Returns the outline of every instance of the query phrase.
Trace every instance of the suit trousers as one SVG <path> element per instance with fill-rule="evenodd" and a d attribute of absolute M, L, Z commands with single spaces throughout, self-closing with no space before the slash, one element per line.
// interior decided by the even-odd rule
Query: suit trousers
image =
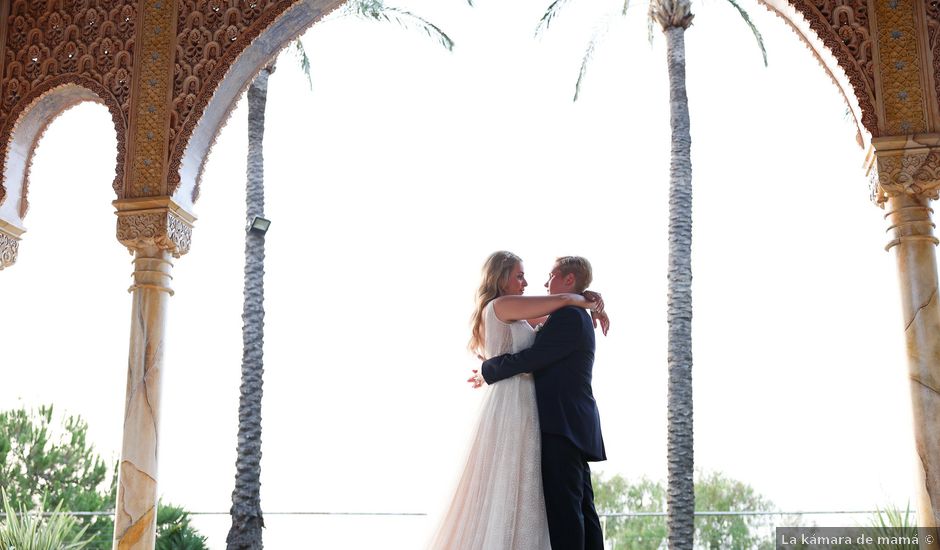
<path fill-rule="evenodd" d="M 542 432 L 541 451 L 543 486 L 552 550 L 604 550 L 602 529 L 594 505 L 594 500 L 590 469 L 581 451 L 566 436 Z"/>

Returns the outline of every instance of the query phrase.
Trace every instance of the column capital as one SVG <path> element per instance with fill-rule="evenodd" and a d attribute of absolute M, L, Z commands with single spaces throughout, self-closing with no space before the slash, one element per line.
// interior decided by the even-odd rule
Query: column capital
<path fill-rule="evenodd" d="M 22 234 L 25 230 L 0 219 L 0 271 L 14 264 L 17 258 L 20 238 Z"/>
<path fill-rule="evenodd" d="M 174 257 L 179 257 L 189 251 L 193 225 L 196 218 L 167 196 L 130 199 L 122 199 L 113 201 L 118 218 L 117 225 L 117 240 L 127 247 L 131 254 L 140 249 L 151 247 L 169 251 Z"/>
<path fill-rule="evenodd" d="M 940 134 L 929 133 L 903 136 L 874 137 L 865 160 L 866 172 L 869 178 L 872 202 L 883 207 L 886 201 L 891 197 L 904 194 L 934 200 L 940 198 Z"/>

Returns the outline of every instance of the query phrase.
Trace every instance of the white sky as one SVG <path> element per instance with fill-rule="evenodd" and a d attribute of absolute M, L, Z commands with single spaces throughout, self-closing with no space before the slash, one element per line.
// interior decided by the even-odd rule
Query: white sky
<path fill-rule="evenodd" d="M 664 38 L 646 43 L 645 4 L 634 5 L 598 48 L 578 104 L 570 100 L 581 57 L 602 3 L 572 2 L 541 41 L 531 35 L 548 0 L 479 1 L 474 9 L 456 0 L 404 0 L 395 4 L 423 15 L 450 33 L 458 47 L 450 54 L 417 33 L 351 19 L 320 24 L 304 38 L 313 63 L 314 91 L 309 91 L 292 57 L 284 58 L 271 80 L 266 134 L 267 244 L 263 504 L 265 511 L 436 511 L 456 475 L 480 397 L 463 383 L 475 362 L 465 351 L 473 294 L 482 261 L 492 250 L 509 249 L 524 257 L 532 292 L 537 294 L 555 255 L 581 254 L 590 258 L 614 323 L 609 338 L 599 338 L 594 383 L 610 459 L 598 467 L 608 474 L 662 478 L 666 469 L 666 235 L 669 137 Z M 744 480 L 783 509 L 866 509 L 911 499 L 914 483 L 911 421 L 895 259 L 884 251 L 886 222 L 869 200 L 860 151 L 837 89 L 785 23 L 751 1 L 743 2 L 765 35 L 771 67 L 763 69 L 753 38 L 729 3 L 700 2 L 686 40 L 694 167 L 694 362 L 696 466 Z M 84 104 L 59 117 L 42 140 L 33 166 L 27 227 L 17 264 L 0 275 L 4 367 L 0 408 L 49 403 L 89 420 L 91 442 L 105 458 L 119 457 L 126 374 L 131 258 L 115 239 L 113 208 L 114 131 L 104 107 Z M 245 107 L 241 104 L 218 139 L 203 181 L 192 251 L 175 264 L 163 384 L 160 494 L 194 511 L 228 511 L 233 483 L 239 379 L 244 210 Z M 269 518 L 267 547 L 342 548 L 417 548 L 432 528 L 428 519 Z M 197 518 L 214 548 L 223 548 L 228 518 Z"/>

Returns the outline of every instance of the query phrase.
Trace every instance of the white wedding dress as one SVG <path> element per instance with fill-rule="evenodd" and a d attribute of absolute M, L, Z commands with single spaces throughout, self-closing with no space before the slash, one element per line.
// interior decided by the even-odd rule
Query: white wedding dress
<path fill-rule="evenodd" d="M 549 534 L 542 489 L 539 424 L 533 376 L 529 373 L 506 379 L 484 388 L 485 394 L 467 458 L 454 495 L 432 539 L 430 550 L 550 550 Z M 485 351 L 487 358 L 507 353 L 514 353 L 532 346 L 536 333 L 525 320 L 506 324 L 498 319 L 491 302 L 484 307 Z"/>

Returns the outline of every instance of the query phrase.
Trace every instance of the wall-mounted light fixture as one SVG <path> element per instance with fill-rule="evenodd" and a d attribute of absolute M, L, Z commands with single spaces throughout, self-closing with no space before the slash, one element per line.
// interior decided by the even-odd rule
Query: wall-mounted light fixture
<path fill-rule="evenodd" d="M 271 222 L 270 220 L 257 216 L 255 216 L 252 220 L 247 229 L 250 232 L 255 232 L 264 235 L 270 226 Z"/>

